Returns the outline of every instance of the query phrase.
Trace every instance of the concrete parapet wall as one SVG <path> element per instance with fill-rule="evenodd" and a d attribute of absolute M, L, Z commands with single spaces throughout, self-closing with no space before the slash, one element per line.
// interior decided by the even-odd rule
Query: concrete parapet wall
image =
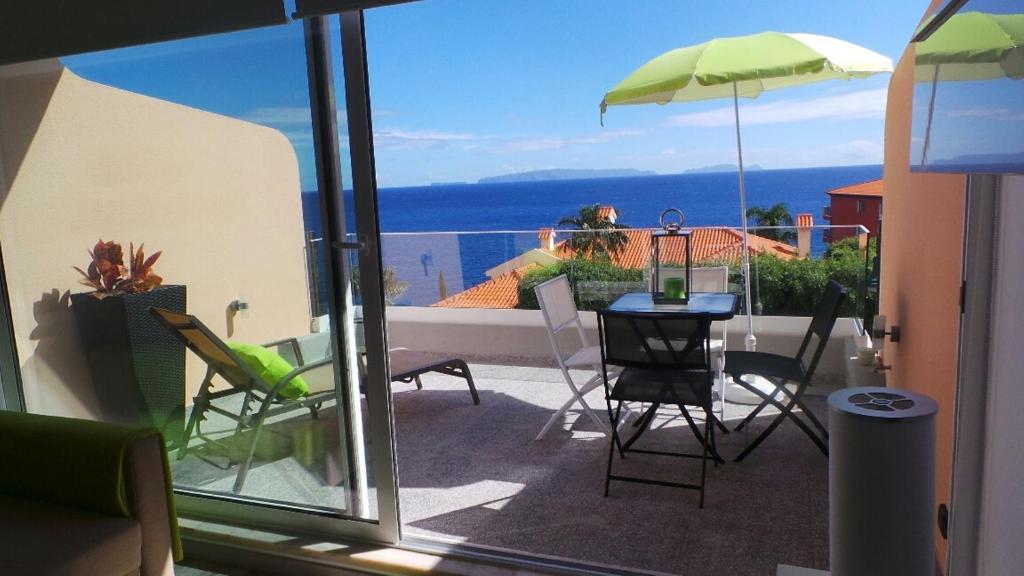
<path fill-rule="evenodd" d="M 541 312 L 536 310 L 478 309 L 458 309 L 415 307 L 388 307 L 387 312 L 389 346 L 441 353 L 459 354 L 471 357 L 502 357 L 519 358 L 543 364 L 553 362 L 552 349 Z M 811 318 L 765 316 L 754 318 L 754 331 L 758 339 L 758 350 L 792 356 L 797 352 Z M 817 371 L 816 381 L 835 382 L 845 378 L 845 341 L 859 332 L 857 320 L 842 317 L 837 323 Z M 746 331 L 746 316 L 739 316 L 728 322 L 727 350 L 743 350 Z M 597 344 L 597 321 L 595 312 L 582 312 L 581 316 L 590 344 Z M 569 338 L 559 343 L 569 350 L 575 345 Z M 720 324 L 716 323 L 712 331 L 719 334 Z"/>

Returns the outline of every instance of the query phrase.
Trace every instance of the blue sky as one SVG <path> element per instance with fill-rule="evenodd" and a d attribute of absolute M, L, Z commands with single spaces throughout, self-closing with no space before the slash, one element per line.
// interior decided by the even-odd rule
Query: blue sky
<path fill-rule="evenodd" d="M 686 2 L 679 0 L 616 1 L 612 0 L 426 0 L 369 11 L 366 20 L 378 177 L 381 187 L 473 180 L 497 174 L 549 168 L 634 168 L 668 174 L 706 165 L 735 162 L 735 144 L 730 101 L 611 108 L 600 127 L 598 105 L 604 93 L 644 62 L 670 49 L 714 38 L 770 30 L 832 35 L 898 59 L 928 1 L 867 0 L 839 3 L 808 0 Z M 295 145 L 304 189 L 315 188 L 301 24 L 291 25 L 65 58 L 68 67 L 86 78 L 201 109 L 267 125 L 283 132 Z M 886 74 L 863 80 L 832 82 L 765 93 L 755 100 L 741 100 L 745 162 L 771 168 L 881 163 Z"/>

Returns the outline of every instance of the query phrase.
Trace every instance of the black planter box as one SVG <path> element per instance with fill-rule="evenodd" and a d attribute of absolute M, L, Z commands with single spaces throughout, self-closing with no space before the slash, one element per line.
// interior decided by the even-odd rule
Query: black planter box
<path fill-rule="evenodd" d="M 114 294 L 98 300 L 92 293 L 71 295 L 72 308 L 96 393 L 106 420 L 131 424 L 153 425 L 162 430 L 169 444 L 173 445 L 182 438 L 185 410 L 185 350 L 183 344 L 154 318 L 149 311 L 152 306 L 179 312 L 186 311 L 186 287 L 178 285 L 160 286 L 149 292 L 134 294 Z"/>

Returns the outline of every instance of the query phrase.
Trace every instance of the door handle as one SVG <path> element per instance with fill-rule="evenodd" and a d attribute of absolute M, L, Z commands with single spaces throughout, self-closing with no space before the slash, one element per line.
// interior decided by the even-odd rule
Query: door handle
<path fill-rule="evenodd" d="M 332 243 L 332 247 L 337 249 L 344 250 L 362 250 L 366 248 L 366 243 L 365 238 L 361 237 L 355 242 L 351 242 L 337 241 Z"/>

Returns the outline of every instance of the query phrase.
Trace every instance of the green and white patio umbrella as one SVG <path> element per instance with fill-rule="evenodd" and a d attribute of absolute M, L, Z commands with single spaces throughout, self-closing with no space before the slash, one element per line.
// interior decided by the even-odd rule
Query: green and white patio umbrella
<path fill-rule="evenodd" d="M 892 61 L 885 56 L 842 40 L 821 35 L 768 31 L 746 36 L 717 38 L 697 45 L 672 50 L 657 57 L 637 69 L 606 94 L 601 103 L 602 120 L 608 106 L 696 101 L 731 97 L 734 103 L 741 212 L 743 227 L 743 266 L 748 329 L 745 347 L 750 350 L 756 349 L 751 310 L 749 254 L 747 236 L 746 199 L 738 101 L 739 97 L 755 98 L 764 91 L 836 79 L 864 78 L 874 74 L 892 71 Z"/>

